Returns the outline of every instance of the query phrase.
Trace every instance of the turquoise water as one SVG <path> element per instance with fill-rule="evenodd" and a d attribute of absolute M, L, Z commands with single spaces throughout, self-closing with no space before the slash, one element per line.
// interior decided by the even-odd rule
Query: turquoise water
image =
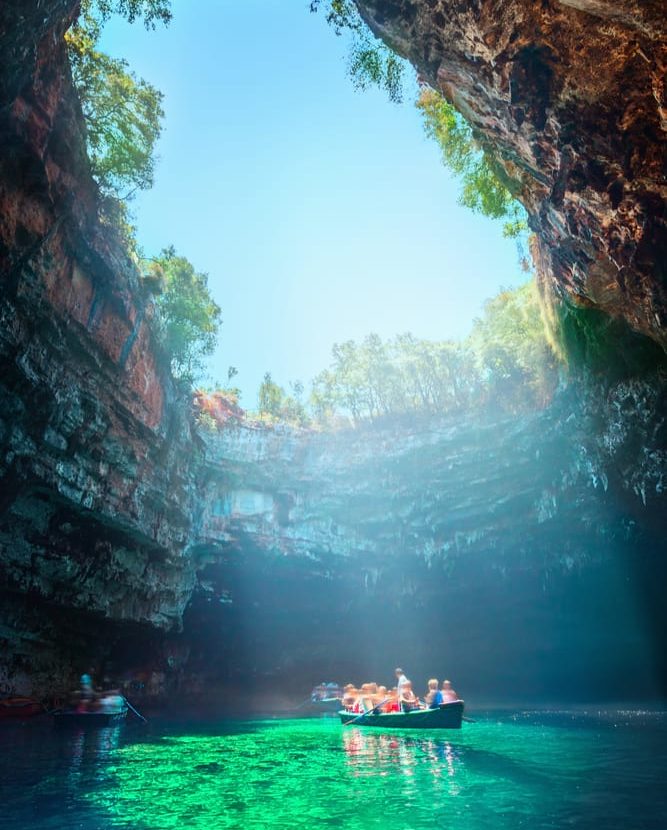
<path fill-rule="evenodd" d="M 172 828 L 313 828 L 408 830 L 440 828 L 449 830 L 579 828 L 608 830 L 665 830 L 667 823 L 667 713 L 630 711 L 590 713 L 578 712 L 485 713 L 459 731 L 381 733 L 354 727 L 342 728 L 335 719 L 262 720 L 192 725 L 154 722 L 147 727 L 130 725 L 100 730 L 56 730 L 47 722 L 0 727 L 0 826 L 6 830 L 58 830 L 62 828 L 156 830 Z"/>

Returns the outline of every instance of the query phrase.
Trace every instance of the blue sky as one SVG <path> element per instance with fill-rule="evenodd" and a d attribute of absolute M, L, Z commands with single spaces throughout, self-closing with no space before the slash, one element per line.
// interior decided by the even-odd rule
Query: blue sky
<path fill-rule="evenodd" d="M 464 336 L 485 300 L 502 286 L 523 282 L 514 242 L 502 238 L 501 223 L 484 219 L 457 205 L 457 186 L 440 162 L 438 147 L 426 137 L 411 96 L 401 105 L 391 104 L 380 90 L 356 91 L 346 73 L 347 45 L 328 28 L 322 15 L 309 14 L 307 0 L 174 0 L 171 27 L 152 32 L 114 20 L 107 25 L 101 48 L 128 61 L 135 72 L 164 91 L 166 117 L 155 187 L 133 201 L 139 240 L 148 256 L 171 244 L 209 276 L 210 288 L 224 315 L 218 350 L 210 362 L 211 378 L 225 381 L 228 365 L 237 366 L 243 405 L 253 409 L 260 380 L 267 369 L 282 385 L 297 379 L 307 382 L 329 363 L 332 344 L 376 332 L 385 338 L 407 330 L 422 338 L 439 339 Z"/>

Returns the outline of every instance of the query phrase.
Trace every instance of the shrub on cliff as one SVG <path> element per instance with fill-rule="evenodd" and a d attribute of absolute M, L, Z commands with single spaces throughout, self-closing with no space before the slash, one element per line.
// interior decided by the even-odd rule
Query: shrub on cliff
<path fill-rule="evenodd" d="M 159 331 L 163 345 L 170 358 L 172 371 L 175 376 L 191 383 L 202 375 L 205 357 L 214 351 L 221 322 L 221 310 L 210 294 L 207 275 L 196 271 L 193 265 L 184 257 L 177 255 L 174 247 L 168 247 L 150 265 L 153 271 L 159 269 L 163 284 L 163 289 L 156 299 Z"/>

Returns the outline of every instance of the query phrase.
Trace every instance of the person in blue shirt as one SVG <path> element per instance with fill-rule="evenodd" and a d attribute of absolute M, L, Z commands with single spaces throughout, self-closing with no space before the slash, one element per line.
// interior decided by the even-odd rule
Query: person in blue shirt
<path fill-rule="evenodd" d="M 428 691 L 425 697 L 425 702 L 428 708 L 434 709 L 439 707 L 443 702 L 443 696 L 438 687 L 439 683 L 437 679 L 433 678 L 428 681 Z"/>

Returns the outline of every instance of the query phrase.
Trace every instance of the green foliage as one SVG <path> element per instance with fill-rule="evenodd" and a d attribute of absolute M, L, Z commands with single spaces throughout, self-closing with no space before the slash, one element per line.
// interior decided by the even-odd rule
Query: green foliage
<path fill-rule="evenodd" d="M 291 394 L 286 393 L 283 387 L 274 382 L 271 373 L 266 372 L 258 392 L 258 410 L 261 417 L 270 422 L 280 422 L 302 427 L 310 421 L 303 401 L 304 386 L 299 380 L 290 384 Z"/>
<path fill-rule="evenodd" d="M 78 91 L 86 124 L 87 146 L 92 171 L 104 195 L 127 198 L 136 190 L 151 188 L 154 178 L 154 149 L 161 132 L 162 108 L 162 94 L 153 86 L 130 72 L 126 61 L 113 58 L 97 50 L 95 45 L 100 33 L 99 19 L 92 17 L 85 17 L 66 34 L 74 81 Z"/>
<path fill-rule="evenodd" d="M 274 382 L 271 373 L 266 372 L 258 392 L 258 412 L 263 420 L 271 422 L 280 422 L 300 426 L 305 425 L 309 420 L 302 401 L 303 385 L 298 381 L 290 385 L 293 393 L 288 395 L 283 387 Z"/>
<path fill-rule="evenodd" d="M 270 415 L 277 418 L 279 415 L 285 395 L 284 389 L 274 382 L 270 372 L 266 372 L 258 392 L 258 408 L 259 412 L 266 415 Z"/>
<path fill-rule="evenodd" d="M 153 275 L 159 274 L 163 282 L 163 291 L 156 299 L 159 329 L 163 345 L 169 355 L 174 376 L 192 382 L 201 375 L 203 368 L 203 359 L 214 351 L 221 322 L 221 310 L 211 297 L 206 274 L 196 272 L 193 266 L 186 258 L 177 255 L 174 248 L 170 247 L 162 251 L 159 257 L 146 265 Z"/>
<path fill-rule="evenodd" d="M 90 13 L 94 8 L 100 20 L 104 22 L 113 15 L 119 15 L 131 23 L 138 19 L 143 18 L 145 27 L 154 29 L 157 23 L 167 24 L 171 21 L 172 15 L 170 8 L 171 4 L 170 0 L 93 0 L 84 0 L 81 4 L 82 13 Z"/>
<path fill-rule="evenodd" d="M 315 417 L 322 423 L 337 415 L 349 415 L 356 423 L 367 420 L 375 421 L 411 413 L 441 413 L 468 408 L 475 398 L 478 376 L 474 356 L 467 346 L 453 341 L 431 342 L 418 339 L 408 332 L 385 342 L 376 334 L 369 335 L 360 343 L 349 341 L 333 346 L 333 365 L 315 378 L 311 395 L 311 404 Z"/>
<path fill-rule="evenodd" d="M 539 296 L 534 281 L 516 289 L 505 289 L 485 303 L 483 316 L 475 321 L 469 341 L 477 357 L 486 391 L 486 398 L 510 410 L 527 406 L 544 406 L 551 397 L 558 383 L 558 363 L 551 347 L 540 308 Z"/>
<path fill-rule="evenodd" d="M 374 35 L 360 16 L 356 6 L 352 0 L 311 0 L 310 7 L 312 13 L 324 8 L 327 22 L 334 28 L 335 33 L 340 36 L 347 31 L 351 39 L 349 62 L 349 73 L 356 88 L 363 90 L 373 86 L 378 87 L 386 92 L 390 100 L 397 103 L 403 99 L 404 62 L 388 47 Z"/>
<path fill-rule="evenodd" d="M 610 381 L 654 372 L 656 368 L 667 369 L 667 355 L 658 343 L 634 330 L 622 319 L 614 318 L 598 309 L 581 304 L 577 305 L 568 299 L 557 299 L 549 294 L 541 298 L 543 315 L 547 321 L 549 335 L 554 349 L 561 357 L 572 376 L 599 375 Z"/>
<path fill-rule="evenodd" d="M 476 321 L 472 335 L 464 342 L 446 341 L 434 342 L 417 339 L 412 334 L 403 334 L 384 342 L 374 333 L 359 343 L 351 341 L 334 345 L 332 365 L 315 378 L 311 395 L 311 407 L 316 420 L 325 423 L 340 415 L 350 416 L 355 423 L 422 414 L 440 414 L 464 411 L 491 405 L 510 411 L 545 405 L 555 390 L 559 377 L 558 364 L 549 345 L 540 313 L 538 298 L 532 283 L 515 290 L 505 290 L 486 304 L 483 317 Z"/>
<path fill-rule="evenodd" d="M 507 220 L 504 227 L 504 234 L 514 238 L 527 230 L 525 212 L 509 191 L 502 170 L 489 151 L 481 147 L 470 126 L 454 107 L 432 89 L 424 89 L 416 105 L 423 115 L 427 135 L 436 140 L 442 151 L 443 162 L 461 181 L 462 187 L 460 201 L 462 205 L 491 218 L 503 218 Z"/>

